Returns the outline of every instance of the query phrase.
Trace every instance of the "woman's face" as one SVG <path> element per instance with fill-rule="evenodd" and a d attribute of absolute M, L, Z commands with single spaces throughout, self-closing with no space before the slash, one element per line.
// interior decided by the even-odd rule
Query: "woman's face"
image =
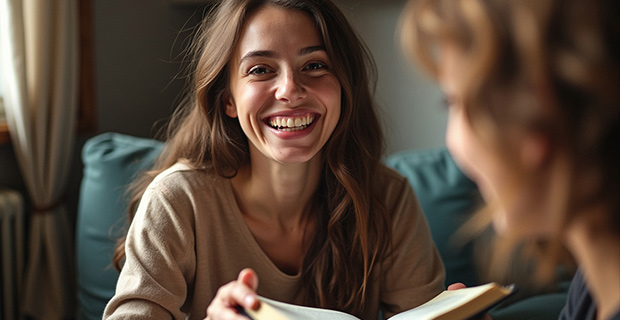
<path fill-rule="evenodd" d="M 266 5 L 251 15 L 246 22 L 230 65 L 230 96 L 227 106 L 227 116 L 237 117 L 244 132 L 249 139 L 252 156 L 260 154 L 267 158 L 280 163 L 306 162 L 316 157 L 333 132 L 340 117 L 341 97 L 341 85 L 331 70 L 331 63 L 312 20 L 302 12 Z"/>
<path fill-rule="evenodd" d="M 550 232 L 549 216 L 544 208 L 545 199 L 547 195 L 544 180 L 544 174 L 528 175 L 537 177 L 532 179 L 521 177 L 512 166 L 503 156 L 499 154 L 500 150 L 493 148 L 474 131 L 466 115 L 465 108 L 462 101 L 462 76 L 467 65 L 462 54 L 454 45 L 444 45 L 442 51 L 439 81 L 448 101 L 449 109 L 446 137 L 446 144 L 455 161 L 466 175 L 476 183 L 486 203 L 493 204 L 495 209 L 493 220 L 495 228 L 499 233 L 521 236 L 543 235 Z M 533 159 L 531 168 L 525 170 L 538 171 L 538 164 L 534 163 L 539 142 L 515 135 L 512 140 L 514 144 L 505 148 L 519 148 L 517 153 L 524 158 L 516 160 Z"/>

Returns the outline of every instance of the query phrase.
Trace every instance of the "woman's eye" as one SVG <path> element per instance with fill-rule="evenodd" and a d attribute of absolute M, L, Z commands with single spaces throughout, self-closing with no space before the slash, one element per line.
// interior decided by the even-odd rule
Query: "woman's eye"
<path fill-rule="evenodd" d="M 248 74 L 255 75 L 261 75 L 266 74 L 271 72 L 272 71 L 263 66 L 255 66 L 248 71 Z"/>
<path fill-rule="evenodd" d="M 328 68 L 326 64 L 318 62 L 313 62 L 308 64 L 303 68 L 306 70 L 319 70 L 326 69 Z"/>

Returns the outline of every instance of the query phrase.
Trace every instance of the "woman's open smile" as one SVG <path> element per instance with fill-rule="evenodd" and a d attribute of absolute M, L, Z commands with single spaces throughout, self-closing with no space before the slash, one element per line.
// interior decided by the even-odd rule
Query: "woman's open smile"
<path fill-rule="evenodd" d="M 311 126 L 318 115 L 313 113 L 301 115 L 295 116 L 277 116 L 269 117 L 263 121 L 276 131 L 293 132 L 298 131 L 306 129 Z"/>

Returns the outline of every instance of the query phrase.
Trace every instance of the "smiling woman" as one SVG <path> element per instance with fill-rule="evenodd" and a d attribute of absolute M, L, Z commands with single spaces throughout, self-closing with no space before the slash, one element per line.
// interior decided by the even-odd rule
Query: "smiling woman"
<path fill-rule="evenodd" d="M 327 52 L 310 18 L 306 13 L 299 11 L 285 11 L 275 7 L 267 7 L 248 19 L 248 28 L 241 34 L 237 51 L 233 56 L 230 74 L 230 97 L 226 104 L 228 116 L 239 119 L 240 126 L 247 134 L 251 154 L 257 156 L 261 154 L 282 163 L 291 163 L 310 160 L 319 161 L 316 155 L 332 134 L 340 117 L 341 87 Z M 278 102 L 269 107 L 273 95 Z M 294 32 L 294 36 L 285 36 Z"/>
<path fill-rule="evenodd" d="M 372 94 L 375 66 L 367 50 L 338 7 L 330 0 L 221 0 L 203 22 L 195 42 L 187 96 L 170 123 L 165 148 L 154 167 L 133 184 L 133 199 L 128 213 L 131 224 L 115 254 L 115 264 L 120 271 L 115 294 L 107 305 L 103 319 L 134 317 L 208 319 L 242 319 L 235 307 L 257 308 L 257 295 L 286 302 L 346 311 L 364 319 L 377 319 L 380 309 L 386 317 L 421 304 L 443 290 L 444 270 L 427 225 L 408 181 L 382 164 L 383 137 Z"/>

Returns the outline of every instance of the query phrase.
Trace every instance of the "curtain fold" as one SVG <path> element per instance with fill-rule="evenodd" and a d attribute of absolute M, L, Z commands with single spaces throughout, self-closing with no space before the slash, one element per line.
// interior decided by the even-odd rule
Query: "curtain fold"
<path fill-rule="evenodd" d="M 32 209 L 30 223 L 27 264 L 24 283 L 20 295 L 21 309 L 25 315 L 35 319 L 66 319 L 74 316 L 73 237 L 64 200 L 70 171 L 76 131 L 79 61 L 77 0 L 0 0 L 0 73 L 2 77 L 6 113 L 12 144 L 28 191 Z"/>

